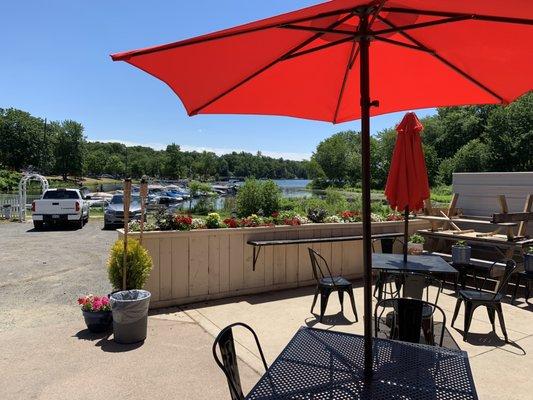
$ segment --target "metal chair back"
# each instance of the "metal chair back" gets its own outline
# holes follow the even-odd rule
[[[482,292],[485,288],[485,285],[488,279],[493,276],[493,271],[497,264],[501,263],[505,263],[505,271],[503,276],[501,279],[497,289],[494,293],[493,300],[495,300],[499,296],[505,296],[504,290],[505,290],[510,279],[512,275],[517,269],[517,265],[515,261],[511,259],[505,259],[503,260],[495,261],[491,266],[487,274],[484,278],[483,282],[480,288]]]
[[[442,308],[435,304],[423,300],[407,298],[390,298],[379,301],[376,306],[374,312],[375,334],[376,338],[380,330],[380,320],[387,308],[393,308],[390,337],[392,339],[414,343],[419,343],[424,320],[430,321],[433,325],[435,311],[438,310],[442,317],[442,327],[438,344],[442,347],[446,322],[446,316]],[[430,318],[423,314],[424,310],[431,310],[431,314]],[[380,308],[382,309],[381,313],[377,314]]]
[[[323,256],[322,256],[312,248],[308,248],[309,253],[313,272],[314,279],[318,282],[320,282],[320,279],[328,277],[331,278],[333,283],[333,277],[329,266]],[[323,272],[326,271],[327,275]],[[322,263],[322,268],[321,266]]]
[[[249,326],[243,323],[238,322],[230,325],[224,328],[215,339],[212,349],[214,359],[226,376],[230,392],[231,400],[244,400],[245,397],[243,393],[240,378],[233,334],[233,327],[238,326],[244,327],[251,332],[254,338],[266,371],[268,367],[261,347],[257,336],[253,329]],[[221,359],[218,356],[217,351],[217,347],[219,348]]]

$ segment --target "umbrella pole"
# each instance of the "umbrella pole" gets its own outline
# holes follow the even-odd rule
[[[409,233],[408,235],[409,215],[409,209],[408,205],[405,209],[404,216],[404,238],[403,249],[404,263],[407,263],[407,258],[408,242],[409,238],[408,240]]]
[[[364,34],[368,33],[368,10],[363,10],[359,16],[360,20],[359,31],[362,35],[359,42],[360,52],[360,86],[361,108],[361,143],[362,165],[362,212],[363,246],[364,284],[364,370],[366,378],[370,378],[372,374],[373,363],[372,346],[372,259],[370,205],[371,200],[370,195],[370,109],[371,105],[369,83],[369,38]]]
[[[127,271],[127,247],[128,243],[129,221],[129,213],[131,190],[131,185],[132,183],[130,178],[126,178],[124,181],[123,204],[124,226],[124,238],[123,268],[123,272],[122,276],[123,280],[122,285],[122,290],[127,290],[127,277],[126,279]]]

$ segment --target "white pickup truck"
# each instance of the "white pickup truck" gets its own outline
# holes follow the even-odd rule
[[[36,230],[41,229],[44,224],[72,223],[77,224],[82,228],[89,218],[89,204],[77,189],[49,189],[44,192],[41,199],[33,201],[32,206],[32,217],[34,226]]]

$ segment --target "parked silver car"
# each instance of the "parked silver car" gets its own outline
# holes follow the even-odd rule
[[[123,225],[124,221],[124,200],[122,194],[115,194],[112,198],[109,204],[105,210],[104,217],[104,229],[110,228],[114,226]],[[131,199],[129,210],[129,216],[130,220],[136,219],[140,219],[141,215],[141,210],[140,197],[133,195]]]

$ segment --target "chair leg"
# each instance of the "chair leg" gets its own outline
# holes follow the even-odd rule
[[[511,298],[511,303],[512,305],[515,301],[517,294],[520,282],[520,275],[517,274],[516,276],[515,287],[513,293],[512,300]]]
[[[456,306],[454,312],[451,324],[452,328],[458,315],[459,309],[460,311],[460,306],[462,302],[462,298],[460,297],[458,298],[457,299]]]
[[[497,303],[495,306],[497,311],[500,323],[500,326],[504,336],[505,340],[505,342],[508,342],[508,337],[505,325],[504,318],[502,310],[501,303]]]
[[[471,324],[474,308],[472,302],[465,300],[465,308],[464,325],[463,340],[466,341],[467,335]]]
[[[489,319],[491,323],[493,332],[497,332],[495,330],[495,310],[493,307],[489,306],[487,306],[487,311]]]
[[[319,321],[322,322],[324,313],[326,309],[329,296],[331,292],[330,290],[323,290],[322,288],[321,293],[321,297],[320,312],[320,316]]]
[[[350,298],[351,303],[353,312],[355,317],[355,322],[358,322],[358,315],[357,313],[355,301],[353,292],[353,288],[351,285],[350,288],[348,290],[348,294]]]
[[[336,291],[338,292],[339,301],[341,306],[341,313],[345,312],[344,311],[343,305],[344,291],[344,290],[340,290]]]
[[[315,307],[319,292],[319,287],[317,286],[315,290],[315,292],[311,308],[311,315],[313,312],[314,307]]]

